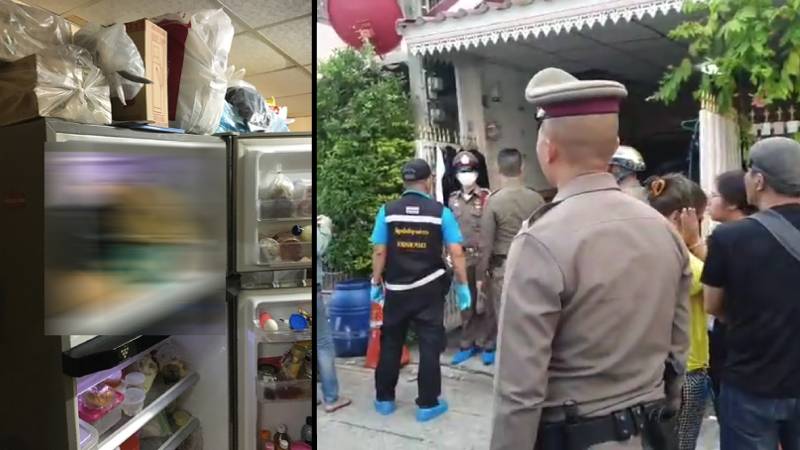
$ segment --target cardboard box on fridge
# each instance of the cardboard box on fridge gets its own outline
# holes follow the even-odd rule
[[[112,99],[112,113],[114,121],[146,121],[160,127],[169,127],[168,113],[167,68],[167,33],[162,28],[147,20],[140,20],[126,24],[126,30],[142,56],[145,68],[145,78],[151,80],[152,84],[145,85],[135,98],[127,101],[127,106],[123,106],[116,98]]]
[[[111,106],[108,83],[99,68],[94,66],[91,55],[84,49],[73,45],[67,45],[50,48],[13,62],[0,63],[0,127],[40,117],[53,117],[80,123],[95,124],[106,124],[111,122]]]

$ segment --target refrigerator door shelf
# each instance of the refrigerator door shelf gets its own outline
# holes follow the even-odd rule
[[[310,379],[301,379],[297,380],[264,382],[266,381],[259,381],[257,385],[257,398],[260,403],[264,403],[292,401],[310,402],[312,394],[312,387]]]
[[[157,378],[145,400],[145,405],[141,412],[130,418],[125,419],[107,433],[101,436],[98,450],[114,450],[139,430],[157,415],[164,410],[199,381],[199,375],[195,372],[191,372],[185,377],[171,386],[164,384],[161,378]]]
[[[134,290],[124,292],[116,303],[107,302],[103,307],[92,310],[82,310],[59,315],[49,316],[46,320],[47,334],[56,335],[70,335],[80,323],[80,329],[90,329],[101,335],[119,335],[138,330],[183,308],[194,303],[223,286],[220,281],[223,277],[213,272],[196,272],[184,278],[161,283],[143,285]]]

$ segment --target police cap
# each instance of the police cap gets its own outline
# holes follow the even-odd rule
[[[479,165],[479,161],[475,155],[468,151],[460,151],[455,157],[453,161],[453,167],[460,171],[467,171],[476,170]]]
[[[580,80],[563,70],[551,67],[541,70],[532,77],[527,86],[525,92],[526,100],[542,110],[539,115],[544,119],[562,117],[601,114],[615,114],[619,112],[620,101],[627,96],[627,91],[623,84],[614,81],[600,80]]]

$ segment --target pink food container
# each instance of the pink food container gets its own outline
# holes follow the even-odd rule
[[[79,417],[86,422],[92,425],[98,432],[101,435],[118,423],[122,416],[122,411],[120,406],[124,399],[124,394],[114,390],[114,400],[112,404],[109,408],[99,409],[88,407],[81,398],[78,405],[79,413]]]

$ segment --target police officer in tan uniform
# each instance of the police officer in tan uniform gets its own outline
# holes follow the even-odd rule
[[[491,450],[541,449],[552,450],[640,449],[651,419],[674,414],[680,403],[680,378],[684,373],[688,345],[688,296],[691,278],[687,248],[667,221],[652,208],[621,192],[615,178],[606,170],[617,145],[619,103],[628,93],[622,84],[609,81],[580,81],[560,69],[550,68],[538,72],[527,85],[526,99],[544,111],[537,139],[537,158],[548,181],[559,189],[554,201],[536,211],[523,225],[508,251],[501,309]]]
[[[642,186],[637,176],[638,173],[643,172],[646,168],[645,162],[641,154],[635,148],[628,146],[620,145],[615,152],[609,164],[609,171],[616,179],[622,191],[644,202],[648,201],[646,191]]]
[[[461,151],[455,157],[453,163],[461,189],[452,193],[448,200],[448,205],[455,215],[463,236],[463,244],[467,262],[467,271],[472,300],[474,299],[470,308],[462,312],[462,329],[460,349],[453,357],[452,364],[461,364],[483,350],[486,346],[491,330],[495,318],[488,316],[492,312],[486,308],[482,298],[477,299],[476,278],[476,268],[478,261],[481,220],[490,191],[477,185],[479,161],[473,154],[467,151]],[[490,350],[493,356],[495,344],[491,343]]]
[[[523,168],[523,156],[517,149],[505,148],[498,153],[497,162],[502,187],[491,194],[482,217],[479,261],[476,269],[478,278],[477,287],[480,296],[485,296],[487,309],[492,311],[487,315],[492,319],[489,336],[486,341],[483,357],[484,364],[489,365],[494,364],[495,354],[494,350],[497,331],[497,315],[499,311],[505,263],[509,247],[514,237],[519,231],[523,221],[544,204],[543,198],[534,190],[524,185],[522,180]]]

